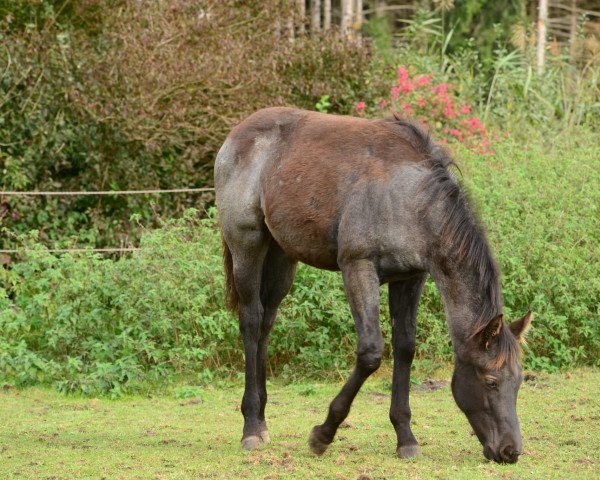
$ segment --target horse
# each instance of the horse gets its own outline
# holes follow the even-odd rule
[[[388,283],[393,353],[393,383],[389,416],[397,435],[396,455],[404,459],[421,453],[410,425],[409,389],[411,364],[414,358],[417,306],[428,274],[440,290],[454,351],[454,368],[451,389],[456,402],[467,418],[482,445],[485,458],[501,463],[516,463],[523,447],[515,403],[522,378],[520,345],[532,321],[532,312],[509,324],[504,321],[498,268],[479,220],[454,173],[452,157],[417,123],[398,117],[373,120],[280,107],[260,109],[233,128],[216,156],[214,173],[217,206],[223,242],[227,306],[238,315],[245,356],[245,387],[241,407],[244,419],[242,448],[250,451],[270,441],[265,415],[266,397],[267,342],[281,302],[292,287],[297,261],[317,268],[340,271],[357,333],[356,364],[340,393],[331,401],[325,422],[312,428],[308,445],[315,454],[323,454],[333,440],[363,382],[381,365],[384,343],[379,323],[380,285]]]

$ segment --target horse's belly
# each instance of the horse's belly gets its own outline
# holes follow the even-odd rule
[[[337,259],[337,229],[334,225],[336,219],[327,219],[317,215],[311,215],[310,211],[298,205],[291,207],[280,204],[266,209],[265,214],[265,222],[274,238],[284,251],[294,259],[318,268],[332,270],[339,270]]]

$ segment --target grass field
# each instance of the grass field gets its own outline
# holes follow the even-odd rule
[[[525,452],[517,465],[497,465],[486,461],[464,417],[455,406],[447,383],[415,385],[412,395],[414,433],[420,441],[423,455],[410,461],[395,458],[395,434],[388,420],[389,394],[389,371],[385,370],[369,381],[357,398],[347,423],[323,457],[316,457],[308,451],[306,441],[310,428],[324,418],[328,403],[340,386],[332,384],[271,385],[268,411],[272,444],[256,452],[242,452],[239,444],[242,420],[239,412],[242,384],[202,389],[196,398],[175,399],[175,395],[156,398],[131,397],[115,401],[67,397],[45,389],[5,390],[0,394],[0,478],[64,479],[69,478],[158,478],[341,478],[377,479],[382,478],[508,478],[515,479],[578,478],[600,478],[600,369],[586,369],[552,375],[536,374],[522,386],[518,407],[521,421]]]

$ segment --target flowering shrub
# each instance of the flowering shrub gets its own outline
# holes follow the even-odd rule
[[[381,99],[374,109],[387,113],[399,113],[403,116],[413,118],[429,127],[441,144],[446,144],[448,140],[455,139],[477,152],[487,154],[493,154],[490,135],[477,116],[473,115],[471,106],[458,99],[450,84],[433,82],[431,74],[411,77],[407,68],[401,65],[398,69],[397,82],[390,90],[389,98]],[[365,116],[367,108],[366,102],[360,101],[355,104],[356,113],[360,116]]]

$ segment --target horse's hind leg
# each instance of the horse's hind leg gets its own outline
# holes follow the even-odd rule
[[[261,326],[263,319],[264,309],[260,299],[261,279],[264,261],[270,241],[270,235],[261,221],[238,223],[231,222],[226,220],[222,223],[224,239],[232,255],[233,271],[233,281],[238,297],[239,319],[239,326],[244,346],[245,360],[245,388],[241,408],[244,418],[244,424],[242,442],[243,449],[251,450],[257,448],[260,444],[261,423],[259,419],[261,408],[261,403],[257,386],[257,369],[258,347],[261,334]]]
[[[267,401],[266,379],[267,369],[267,351],[269,335],[276,318],[278,307],[289,291],[293,282],[296,264],[280,247],[273,239],[270,245],[264,263],[262,276],[260,297],[264,310],[263,320],[261,325],[257,357],[257,384],[260,401],[260,410],[259,415],[261,440],[266,443],[270,441],[265,416],[265,409]]]
[[[366,260],[360,260],[341,267],[346,291],[358,335],[357,358],[356,366],[347,382],[335,399],[331,402],[326,420],[323,424],[313,428],[309,440],[309,446],[316,454],[322,454],[333,440],[338,427],[349,413],[352,402],[365,380],[380,366],[383,350],[383,340],[379,323],[379,281],[376,270],[373,264]]]
[[[409,404],[409,394],[410,372],[415,350],[416,322],[418,304],[427,275],[419,275],[418,277],[389,284],[389,299],[390,315],[392,323],[392,338],[394,362],[393,369],[393,380],[391,406],[389,415],[397,435],[397,455],[402,458],[412,457],[419,454],[418,444],[410,428],[411,412]]]

